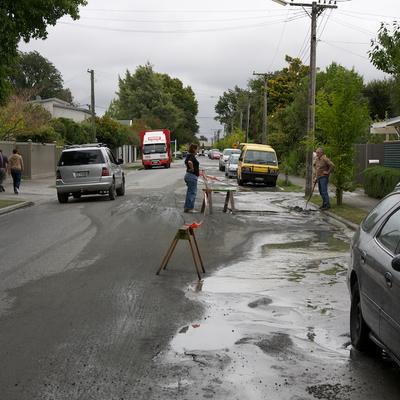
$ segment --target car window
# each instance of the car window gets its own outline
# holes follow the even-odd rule
[[[68,151],[62,152],[58,166],[68,166],[83,165],[104,163],[104,158],[101,150],[97,149],[91,150],[84,150]]]
[[[400,239],[400,209],[399,209],[391,215],[385,223],[383,227],[378,234],[377,239],[380,243],[392,253],[397,254],[396,250],[398,250]]]
[[[362,224],[362,229],[367,232],[369,232],[375,227],[377,223],[387,211],[391,209],[394,205],[400,201],[399,196],[393,195],[385,198],[376,206],[364,220]]]
[[[107,149],[106,152],[107,150],[107,154],[109,158],[112,163],[117,164],[117,162],[112,152],[110,151],[112,150]]]
[[[262,164],[273,164],[273,165],[277,163],[275,153],[271,152],[265,151],[247,150],[244,161],[245,163]]]
[[[223,151],[223,155],[228,155],[232,154],[233,150],[231,149],[226,149]]]

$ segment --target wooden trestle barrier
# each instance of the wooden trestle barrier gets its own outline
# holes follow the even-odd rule
[[[188,240],[190,248],[195,266],[199,281],[201,278],[201,271],[205,273],[203,262],[200,254],[197,242],[194,231],[201,224],[193,223],[191,224],[184,225],[180,228],[179,228],[167,252],[164,257],[160,267],[156,273],[156,275],[159,275],[161,271],[166,269],[168,263],[174,251],[179,240]]]

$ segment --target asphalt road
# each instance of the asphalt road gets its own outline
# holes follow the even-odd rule
[[[207,271],[207,278],[199,286],[186,243],[179,244],[168,269],[157,277],[155,273],[178,227],[201,216],[182,214],[185,191],[182,162],[169,169],[134,171],[127,175],[127,195],[112,202],[103,197],[87,197],[60,205],[55,198],[40,202],[37,206],[0,216],[0,400],[95,399],[195,399],[200,398],[237,399],[397,399],[400,392],[400,370],[388,360],[355,354],[348,344],[348,297],[344,282],[349,233],[324,219],[317,213],[302,215],[290,212],[292,206],[302,199],[295,195],[249,188],[237,196],[237,206],[244,211],[234,215],[220,213],[222,197],[215,197],[216,212],[205,219],[197,235]],[[214,161],[199,159],[211,174],[221,176]]]

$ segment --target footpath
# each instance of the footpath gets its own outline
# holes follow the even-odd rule
[[[19,194],[14,194],[11,177],[7,176],[6,180],[3,183],[3,187],[5,188],[5,192],[0,192],[0,200],[4,200],[17,203],[4,207],[0,208],[0,215],[6,213],[16,210],[16,209],[28,207],[39,203],[53,199],[57,199],[55,187],[55,177],[51,177],[42,179],[22,180],[20,188]]]

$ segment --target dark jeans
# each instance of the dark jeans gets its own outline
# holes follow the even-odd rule
[[[13,169],[11,169],[11,174],[13,181],[14,190],[19,189],[21,180],[21,176],[22,174],[21,170]]]
[[[187,186],[187,190],[184,208],[190,210],[194,209],[195,201],[197,193],[197,182],[198,178],[196,175],[187,172],[185,175],[184,179]]]
[[[318,186],[319,192],[321,196],[323,202],[322,207],[330,207],[330,202],[328,192],[328,187],[329,177],[327,176],[322,176],[318,178]]]

